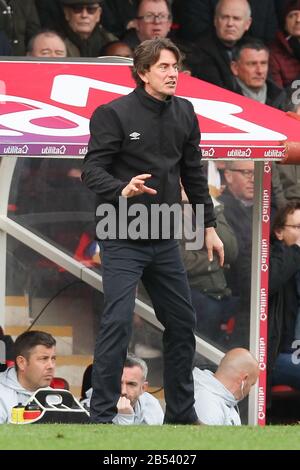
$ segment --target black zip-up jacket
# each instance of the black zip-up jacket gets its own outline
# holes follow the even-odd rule
[[[91,136],[87,154],[84,160],[82,180],[96,195],[96,204],[111,203],[118,209],[118,199],[123,189],[130,181],[132,177],[148,172],[153,176],[145,184],[157,190],[157,195],[144,194],[127,199],[128,207],[138,203],[143,204],[150,210],[152,204],[172,204],[181,202],[180,177],[191,204],[204,204],[204,227],[215,226],[215,218],[212,201],[209,195],[207,183],[200,160],[201,154],[199,147],[200,135],[198,122],[191,103],[187,100],[173,96],[161,101],[151,96],[141,87],[137,87],[132,93],[97,108],[90,121]]]

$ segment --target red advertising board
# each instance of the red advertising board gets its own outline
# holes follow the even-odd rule
[[[86,151],[89,135],[89,119],[94,109],[99,105],[130,92],[134,86],[129,66],[124,64],[78,61],[51,62],[46,60],[38,61],[7,60],[0,63],[0,155],[60,157],[68,156],[83,157]],[[284,144],[285,140],[298,141],[300,133],[300,123],[280,111],[181,73],[177,94],[191,100],[199,119],[202,135],[203,158],[219,158],[228,159],[241,158],[279,160],[284,157]]]

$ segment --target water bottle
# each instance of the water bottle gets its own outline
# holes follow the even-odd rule
[[[20,423],[24,421],[24,405],[21,404],[23,403],[18,403],[18,405],[17,405],[12,408],[11,415],[11,422],[14,423]]]

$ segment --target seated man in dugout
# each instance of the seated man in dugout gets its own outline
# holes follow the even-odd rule
[[[117,414],[113,420],[113,424],[128,425],[138,425],[142,424],[155,425],[159,425],[163,424],[164,414],[160,404],[158,400],[146,391],[148,385],[147,378],[148,368],[144,360],[135,356],[132,354],[128,354],[124,365],[121,383],[121,395],[117,404]],[[80,403],[89,407],[92,392],[91,387],[86,393],[86,399]]]
[[[241,421],[238,408],[238,402],[247,397],[252,386],[255,385],[259,375],[259,366],[257,361],[248,350],[241,348],[236,348],[227,352],[221,361],[215,374],[208,370],[201,370],[195,367],[193,371],[195,394],[195,408],[198,418],[203,424],[212,425],[241,425]]]
[[[9,368],[4,372],[0,373],[0,424],[6,423],[10,421],[12,408],[18,404],[22,405],[26,403],[32,394],[40,388],[49,387],[55,373],[56,353],[55,349],[56,341],[50,334],[40,331],[26,331],[16,338],[14,347],[15,365]]]

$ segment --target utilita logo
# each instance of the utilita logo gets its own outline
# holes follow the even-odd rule
[[[18,155],[25,155],[27,154],[29,149],[27,145],[20,146],[14,145],[9,145],[8,147],[4,147],[3,153],[5,154]]]

